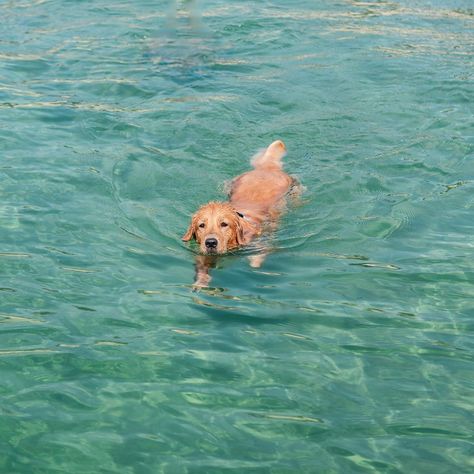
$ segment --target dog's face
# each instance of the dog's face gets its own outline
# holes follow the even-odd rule
[[[222,254],[233,248],[237,247],[243,243],[243,231],[239,216],[235,210],[230,204],[222,202],[211,202],[201,207],[193,216],[191,223],[186,233],[182,238],[183,241],[188,241],[194,238],[199,245],[202,253],[207,254]]]

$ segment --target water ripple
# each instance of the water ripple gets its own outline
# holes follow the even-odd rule
[[[472,124],[473,7],[465,0],[452,5],[436,0],[363,1],[231,2],[169,2],[170,11],[150,1],[73,2],[24,0],[0,3],[2,26],[0,62],[1,238],[0,331],[2,472],[108,472],[226,472],[465,472],[472,464],[473,361]],[[287,143],[286,169],[304,184],[302,199],[282,216],[278,229],[244,249],[218,259],[210,288],[193,291],[195,252],[180,241],[194,209],[210,199],[226,199],[221,184],[248,169],[252,153],[279,137]],[[252,268],[247,259],[269,249],[261,268]]]

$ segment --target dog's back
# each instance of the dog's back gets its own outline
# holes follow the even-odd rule
[[[254,156],[252,163],[254,170],[245,173],[234,179],[232,183],[230,194],[230,202],[237,208],[253,209],[265,214],[270,214],[273,207],[279,204],[293,184],[293,179],[282,170],[282,159],[286,154],[286,147],[282,141],[277,140],[262,152]]]

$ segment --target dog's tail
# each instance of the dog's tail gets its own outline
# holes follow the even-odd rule
[[[254,156],[251,161],[253,167],[257,169],[274,168],[281,169],[283,165],[282,164],[281,160],[286,154],[286,147],[281,140],[276,140],[265,149],[261,151]]]

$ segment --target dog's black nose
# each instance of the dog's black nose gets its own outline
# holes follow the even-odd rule
[[[217,239],[213,238],[209,238],[205,240],[205,244],[206,248],[210,249],[214,249],[217,247],[218,243]]]

